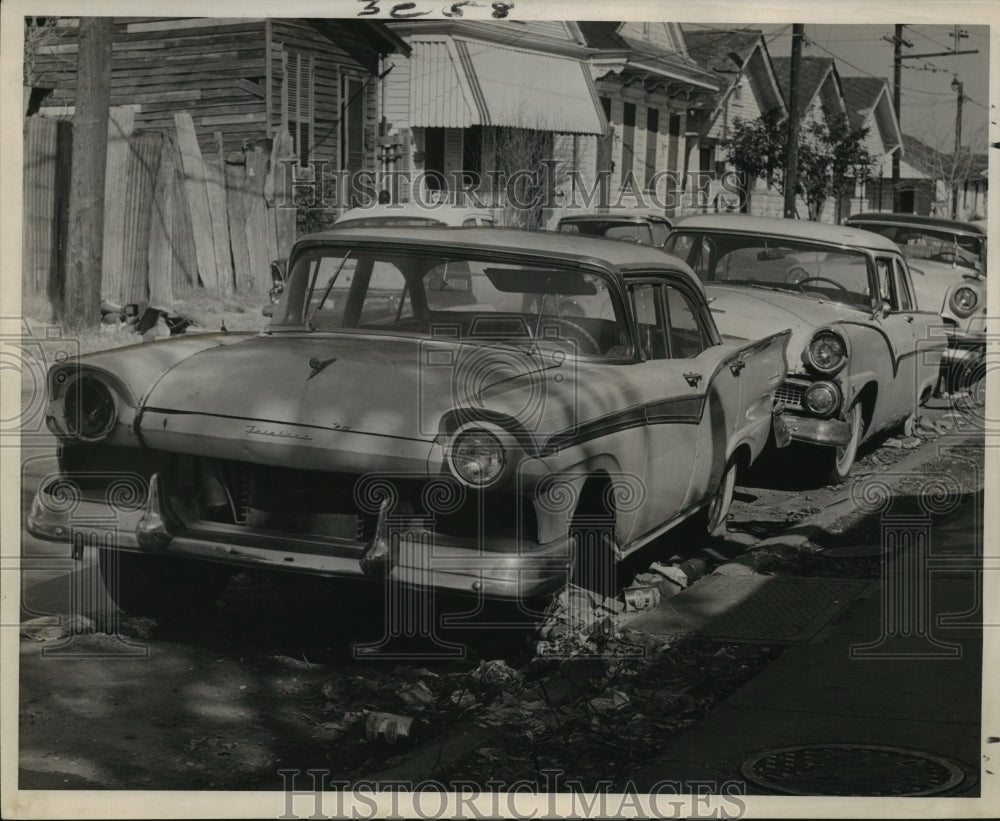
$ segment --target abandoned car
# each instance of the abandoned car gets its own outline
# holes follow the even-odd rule
[[[945,357],[946,375],[950,390],[982,383],[985,376],[986,290],[987,238],[985,228],[979,225],[929,216],[895,213],[865,213],[850,217],[844,225],[878,233],[897,243],[908,262],[917,298],[923,306],[940,310],[951,343]]]
[[[769,438],[774,393],[786,372],[787,330],[735,344],[721,341],[697,279],[685,264],[651,247],[504,229],[338,229],[301,238],[291,252],[288,282],[264,332],[207,334],[89,355],[53,367],[48,376],[48,425],[61,441],[61,473],[40,483],[27,527],[39,539],[74,541],[112,530],[112,539],[100,542],[101,570],[125,611],[177,607],[170,588],[178,578],[213,598],[232,567],[253,566],[332,576],[360,576],[494,597],[528,597],[561,586],[569,575],[583,583],[602,584],[615,561],[684,521],[704,533],[724,527],[738,466],[754,461]],[[559,313],[568,298],[587,305],[586,316]]]
[[[911,427],[920,403],[933,393],[946,343],[937,306],[925,311],[917,302],[906,261],[895,244],[880,235],[855,229],[794,220],[729,215],[688,217],[677,224],[663,249],[689,263],[704,283],[713,316],[725,338],[753,339],[775,328],[792,327],[788,353],[790,370],[778,393],[775,436],[817,446],[802,467],[815,467],[817,478],[834,483],[847,479],[861,442],[892,426]]]

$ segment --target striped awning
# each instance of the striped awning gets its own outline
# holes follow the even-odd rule
[[[607,129],[607,122],[599,102],[589,70],[585,64],[576,59],[446,36],[411,40],[410,73],[410,100],[411,126],[464,128],[475,125],[518,127],[563,133],[604,135]]]

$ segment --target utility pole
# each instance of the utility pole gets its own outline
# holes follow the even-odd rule
[[[959,182],[957,173],[962,164],[961,151],[962,125],[962,118],[964,94],[964,85],[956,76],[951,83],[951,88],[956,91],[957,99],[955,129],[955,142],[952,181],[952,196],[951,219],[958,219],[958,192]]]
[[[901,91],[902,45],[912,48],[913,44],[903,38],[903,24],[896,24],[892,40],[894,57],[893,65],[894,69],[893,82],[893,105],[897,124],[901,125]],[[896,212],[900,211],[901,204],[900,179],[900,156],[902,152],[902,144],[892,154],[892,210]],[[883,206],[879,202],[879,211]],[[884,41],[890,39],[883,36]]]
[[[78,70],[73,124],[72,163],[70,186],[63,323],[69,330],[80,330],[100,322],[101,281],[103,249],[104,197],[108,136],[113,17],[81,17],[79,24]]]
[[[800,127],[798,81],[800,70],[802,45],[804,38],[804,24],[793,24],[789,87],[789,117],[787,151],[784,180],[784,218],[794,218],[796,214],[796,198],[798,167],[798,147]]]

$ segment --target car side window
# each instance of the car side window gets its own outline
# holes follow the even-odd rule
[[[652,235],[652,242],[655,246],[659,247],[663,245],[667,238],[669,230],[665,223],[657,222],[653,222],[650,224],[650,228]]]
[[[360,324],[389,324],[402,318],[413,317],[413,308],[404,274],[394,265],[385,261],[375,261],[364,298],[359,319]]]
[[[894,278],[895,289],[899,311],[909,311],[913,310],[917,307],[910,290],[908,279],[902,263],[899,259],[894,260],[895,273]]]
[[[673,286],[666,286],[669,328],[670,332],[670,349],[672,358],[691,358],[696,356],[708,347],[708,342],[700,321],[697,309],[686,293]]]
[[[647,360],[667,359],[667,349],[663,308],[660,284],[642,283],[629,287],[637,324],[637,333],[640,349]]]
[[[885,258],[876,258],[876,268],[878,287],[878,298],[883,303],[888,303],[894,310],[896,306],[893,299],[892,288],[892,260]]]

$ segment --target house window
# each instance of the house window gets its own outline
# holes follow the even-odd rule
[[[477,185],[481,182],[484,172],[484,130],[482,126],[476,125],[464,129],[462,148],[462,172],[464,185]]]
[[[634,139],[636,112],[636,106],[632,103],[624,103],[622,143],[622,163],[621,174],[623,179],[628,174],[633,172],[634,162]]]
[[[444,175],[445,169],[445,127],[429,127],[424,129],[424,161],[425,181],[427,189],[431,191],[441,190],[445,181]]]
[[[658,109],[652,108],[647,109],[647,128],[645,162],[645,171],[646,189],[650,190],[652,186],[652,178],[656,170],[656,161],[659,121],[659,113]]]
[[[341,150],[340,154],[341,168],[353,172],[362,170],[364,163],[364,115],[365,105],[364,82],[357,77],[343,76],[341,83],[341,103],[340,142]]]
[[[282,98],[283,122],[290,134],[299,165],[309,165],[313,140],[314,118],[314,58],[299,54],[291,54],[284,52],[282,56],[283,68]]]
[[[669,117],[669,133],[668,156],[667,164],[670,171],[676,172],[678,169],[679,147],[681,124],[681,119],[679,114],[671,113]]]

